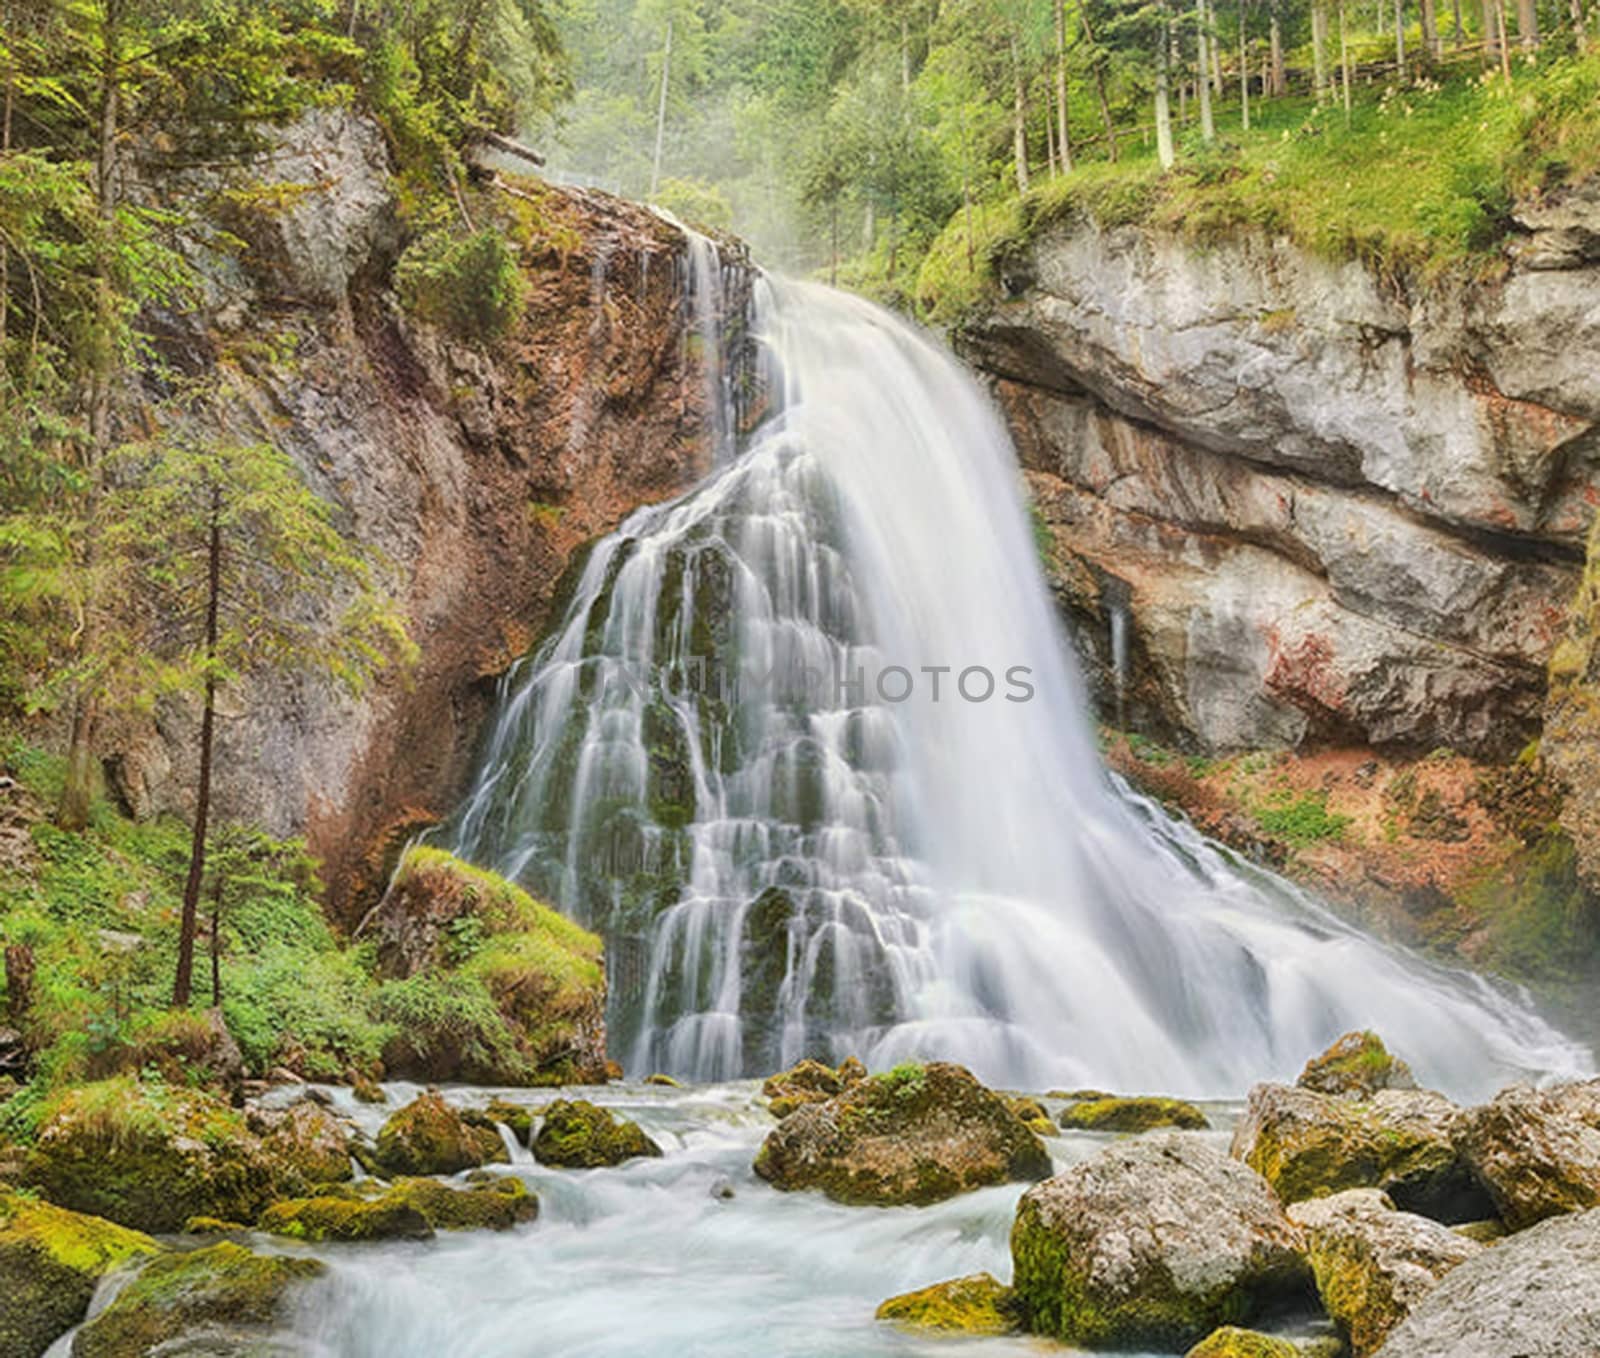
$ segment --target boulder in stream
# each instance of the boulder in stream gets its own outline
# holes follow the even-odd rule
[[[1600,1206],[1600,1079],[1537,1090],[1525,1085],[1512,1086],[1467,1115],[1463,1138],[1466,1159],[1506,1224],[1516,1231],[1552,1216]]]
[[[538,1200],[517,1178],[486,1176],[483,1182],[458,1187],[429,1178],[400,1178],[376,1195],[366,1195],[353,1188],[316,1197],[284,1200],[269,1206],[256,1224],[259,1230],[309,1242],[431,1238],[436,1230],[505,1229],[537,1217]]]
[[[114,1270],[158,1252],[159,1246],[152,1238],[100,1218],[76,1213],[13,1191],[0,1189],[0,1358],[36,1358],[86,1314],[99,1280]]]
[[[1184,1358],[1302,1358],[1303,1352],[1299,1345],[1283,1338],[1233,1326],[1224,1326],[1214,1331],[1188,1351]]]
[[[72,1358],[143,1358],[152,1353],[281,1355],[298,1351],[274,1340],[273,1333],[294,1290],[325,1272],[325,1265],[313,1259],[259,1255],[233,1242],[221,1242],[193,1252],[163,1255],[151,1261],[72,1341]]]
[[[963,1067],[948,1063],[908,1064],[859,1081],[828,1100],[802,1105],[769,1133],[754,1163],[755,1172],[780,1190],[819,1189],[838,1202],[863,1205],[926,1204],[995,1183],[1044,1178],[1052,1168],[1048,1152],[1001,1095],[983,1086]]]
[[[1368,1030],[1347,1033],[1339,1038],[1322,1053],[1308,1061],[1296,1083],[1298,1087],[1319,1093],[1363,1098],[1371,1096],[1384,1089],[1416,1090],[1417,1085],[1408,1065],[1391,1054],[1377,1034]]]
[[[662,1149],[635,1122],[615,1116],[610,1111],[583,1100],[557,1100],[545,1110],[544,1119],[532,1142],[532,1152],[539,1163],[569,1168],[592,1168],[614,1166],[632,1158],[662,1156]]]
[[[1084,1347],[1185,1349],[1225,1323],[1245,1321],[1278,1305],[1310,1295],[1302,1231],[1290,1221],[1262,1176],[1190,1135],[1169,1133],[1119,1142],[1092,1159],[1029,1189],[1019,1203],[1011,1237],[1015,1293],[1029,1330]]]
[[[1020,1328],[1010,1289],[985,1272],[936,1284],[888,1299],[876,1311],[876,1319],[892,1322],[906,1329],[977,1336],[1009,1334]]]
[[[491,1126],[482,1125],[481,1114],[476,1126],[435,1092],[428,1091],[392,1115],[379,1131],[372,1156],[376,1168],[387,1175],[417,1175],[452,1174],[494,1162],[509,1162],[509,1155],[499,1133]]]
[[[1600,1208],[1548,1220],[1503,1241],[1454,1269],[1391,1332],[1376,1358],[1581,1358],[1600,1353]]]
[[[1199,1130],[1208,1128],[1210,1124],[1204,1113],[1195,1105],[1178,1099],[1154,1096],[1104,1096],[1073,1103],[1061,1112],[1058,1121],[1066,1129],[1137,1133],[1160,1128]]]
[[[1463,1111],[1443,1096],[1430,1091],[1385,1089],[1364,1101],[1275,1084],[1255,1086],[1233,1136],[1232,1154],[1263,1174],[1285,1204],[1363,1186],[1383,1189],[1403,1208],[1448,1221],[1470,1220],[1493,1214],[1486,1197],[1472,1176],[1457,1143],[1463,1127]]]
[[[1483,1252],[1484,1246],[1428,1218],[1395,1210],[1392,1201],[1377,1190],[1357,1189],[1292,1205],[1287,1215],[1307,1233],[1307,1255],[1324,1308],[1346,1337],[1354,1358],[1366,1358],[1381,1346],[1389,1332],[1453,1269]]]

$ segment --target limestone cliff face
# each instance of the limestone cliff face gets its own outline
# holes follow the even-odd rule
[[[226,181],[204,177],[190,184],[243,246],[203,257],[210,293],[196,314],[171,318],[167,346],[186,366],[226,375],[238,393],[231,437],[270,440],[293,454],[314,488],[335,506],[342,531],[383,553],[423,657],[406,681],[391,676],[357,702],[299,677],[274,678],[231,693],[219,751],[221,808],[282,833],[304,833],[322,858],[332,905],[348,914],[379,880],[395,847],[413,829],[451,810],[498,676],[535,637],[564,568],[578,546],[615,526],[634,507],[681,492],[706,468],[705,387],[687,310],[683,235],[645,210],[602,195],[527,183],[487,191],[541,224],[517,237],[530,290],[526,313],[509,339],[486,351],[415,323],[398,306],[388,283],[401,241],[386,145],[377,126],[348,111],[321,111],[280,131],[270,151]],[[161,712],[156,731],[130,732],[111,770],[124,796],[139,808],[186,808],[193,715],[176,707]],[[283,606],[317,611],[326,601],[288,598]]]
[[[1527,210],[1522,237],[1501,282],[1407,296],[1360,264],[1325,262],[1284,241],[1247,239],[1205,250],[1135,227],[1106,230],[1085,220],[1052,228],[1003,264],[1004,299],[961,331],[957,345],[994,382],[1053,542],[1059,590],[1106,707],[1115,706],[1112,617],[1121,611],[1126,646],[1122,700],[1127,721],[1204,750],[1334,739],[1502,756],[1538,733],[1546,689],[1545,669],[1578,583],[1600,465],[1600,188]]]

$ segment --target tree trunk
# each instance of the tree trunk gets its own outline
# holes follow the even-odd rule
[[[1215,141],[1215,129],[1209,83],[1207,78],[1209,37],[1207,31],[1207,18],[1204,0],[1197,0],[1197,66],[1200,74],[1197,83],[1202,139],[1207,142]]]
[[[1214,98],[1218,99],[1222,97],[1224,85],[1219,42],[1214,40],[1211,44],[1211,74]],[[1206,0],[1207,17],[1214,32],[1216,25],[1216,13],[1215,0]]]
[[[1329,85],[1326,56],[1327,34],[1327,18],[1325,0],[1314,0],[1311,11],[1311,39],[1313,54],[1314,94],[1319,109],[1327,102]]]
[[[1570,11],[1572,18],[1574,34],[1577,44],[1581,48],[1587,44],[1587,38],[1583,4],[1583,0],[1570,0]],[[0,329],[0,340],[3,340],[3,329]]]
[[[1345,0],[1340,0],[1338,14],[1341,61],[1343,106],[1348,124],[1352,112],[1352,79],[1351,60],[1347,25]]]
[[[1431,61],[1438,62],[1442,54],[1442,50],[1437,21],[1435,0],[1420,0],[1420,12],[1421,34],[1423,46]]]
[[[660,178],[668,97],[673,31],[673,16],[669,13],[666,28],[662,70],[658,104],[658,112],[649,196],[653,200],[656,195]]]
[[[1485,64],[1492,64],[1499,60],[1499,30],[1497,20],[1497,7],[1496,0],[1481,0],[1483,36],[1485,47]]]
[[[1242,128],[1247,132],[1250,128],[1249,85],[1249,73],[1247,43],[1247,9],[1246,0],[1239,0],[1239,72]]]
[[[222,1001],[220,970],[220,930],[224,881],[218,872],[213,874],[212,895],[212,906],[210,918],[211,1008],[219,1008]]]
[[[1063,172],[1070,172],[1073,167],[1072,163],[1068,111],[1068,63],[1066,29],[1066,0],[1058,0],[1055,9],[1057,52],[1056,75],[1056,98],[1059,124],[1057,138],[1061,163]]]
[[[188,1007],[191,998],[194,951],[199,900],[203,881],[210,802],[215,723],[216,663],[221,584],[221,487],[212,488],[210,532],[208,546],[208,575],[205,623],[205,651],[207,666],[204,689],[204,704],[200,740],[200,764],[188,875],[183,896],[178,957],[172,1004],[176,1008]]]
[[[1517,10],[1518,16],[1518,29],[1520,45],[1526,50],[1535,50],[1540,43],[1536,0],[1518,0]]]
[[[1155,93],[1155,121],[1159,164],[1164,170],[1172,168],[1175,160],[1171,120],[1169,88],[1170,78],[1170,33],[1165,21],[1158,36]]]
[[[1453,0],[1453,46],[1458,49],[1463,45],[1465,40],[1462,5],[1462,0]]]
[[[1407,71],[1405,32],[1404,0],[1394,0],[1394,9],[1397,73],[1397,78],[1400,83],[1405,83]]]
[[[1286,92],[1286,78],[1282,42],[1282,32],[1279,3],[1275,0],[1270,15],[1270,56],[1271,72],[1270,93],[1275,97],[1282,97]]]
[[[1046,134],[1047,172],[1052,176],[1058,173],[1057,154],[1055,135],[1055,123],[1051,90],[1048,84],[1044,87],[1044,122]]]
[[[1027,111],[1026,94],[1017,42],[1014,34],[1011,39],[1011,60],[1013,79],[1013,143],[1016,181],[1020,193],[1028,192],[1030,185],[1026,123]]]
[[[1095,49],[1093,55],[1096,92],[1106,136],[1109,159],[1115,163],[1118,158],[1118,149],[1115,126],[1109,104],[1105,76],[1104,55]],[[1092,48],[1095,42],[1087,0],[1080,8],[1080,17],[1084,27],[1085,36]]]
[[[84,528],[80,559],[84,583],[75,652],[92,663],[97,650],[99,601],[96,580],[99,505],[102,471],[111,443],[112,393],[118,359],[114,339],[118,304],[113,287],[110,242],[118,207],[119,135],[123,0],[107,0],[103,18],[97,140],[96,207],[99,229],[95,246],[95,312],[88,388],[88,435]],[[93,679],[80,676],[73,697],[66,776],[56,819],[60,828],[79,832],[87,825],[92,798],[94,765],[93,746],[98,720],[98,697]]]
[[[1505,6],[1505,0],[1494,0],[1496,30],[1497,34],[1497,49],[1503,77],[1509,83],[1512,78],[1509,53],[1509,44]]]

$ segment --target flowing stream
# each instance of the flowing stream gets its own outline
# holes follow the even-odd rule
[[[1026,1088],[1089,1084],[1235,1097],[1257,1079],[1291,1074],[1305,1056],[1348,1028],[1374,1026],[1434,1084],[1466,1096],[1516,1075],[1583,1068],[1588,1060],[1513,995],[1372,943],[1284,882],[1244,865],[1108,778],[1097,756],[1085,697],[1041,574],[1008,438],[984,393],[936,344],[869,303],[819,286],[761,278],[752,317],[775,413],[734,453],[726,411],[713,431],[722,454],[708,479],[677,501],[640,510],[589,554],[561,624],[507,679],[473,793],[444,835],[460,853],[520,881],[607,937],[613,1049],[636,1076],[658,1069],[704,1082],[764,1073],[804,1056],[861,1055],[873,1069],[915,1056],[960,1060],[988,1081]],[[690,304],[696,330],[707,334],[722,275],[706,241],[695,250]]]

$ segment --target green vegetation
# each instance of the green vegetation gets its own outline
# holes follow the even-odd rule
[[[521,315],[526,296],[526,285],[512,246],[499,230],[488,227],[462,239],[445,228],[422,236],[406,249],[396,266],[396,280],[402,300],[414,314],[466,340],[487,344],[505,335]]]
[[[1297,848],[1303,848],[1318,842],[1340,838],[1349,824],[1349,817],[1329,812],[1326,792],[1316,791],[1296,795],[1286,789],[1281,789],[1268,795],[1253,807],[1253,814],[1264,832]]]

